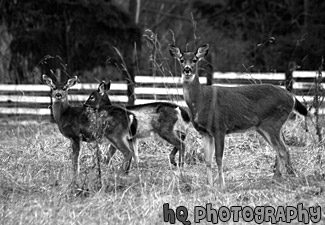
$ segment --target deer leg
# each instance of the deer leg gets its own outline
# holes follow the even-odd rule
[[[274,136],[273,134],[264,129],[260,128],[258,128],[257,131],[272,147],[276,152],[277,153],[275,161],[275,166],[274,177],[280,177],[282,176],[281,171],[281,166],[282,162],[279,162],[279,150],[273,140],[273,143],[272,140],[272,136]]]
[[[73,178],[73,183],[75,183],[78,178],[79,172],[79,157],[80,153],[81,139],[78,137],[74,137],[76,138],[71,138],[72,154],[72,160]]]
[[[175,160],[175,155],[177,154],[178,150],[176,147],[174,147],[169,156],[170,163],[175,166],[177,166],[177,164]]]
[[[224,144],[225,134],[223,133],[219,133],[214,136],[215,145],[215,155],[218,168],[219,180],[219,182],[221,189],[225,189],[225,183],[223,173],[223,162]]]
[[[282,134],[281,136],[279,131],[278,141],[278,145],[281,153],[281,155],[283,155],[285,161],[285,165],[287,173],[291,175],[295,175],[295,173],[291,163],[289,150],[284,142]]]
[[[174,149],[172,151],[169,156],[171,164],[177,166],[176,162],[175,161],[175,155],[179,150],[179,166],[182,167],[184,163],[185,144],[184,143],[182,139],[177,134],[173,129],[164,129],[158,133],[161,138],[162,138],[171,144],[174,145]]]
[[[117,139],[117,138],[110,139],[110,140],[115,147],[116,148],[123,154],[124,158],[121,168],[124,173],[127,174],[130,168],[132,157],[134,154],[134,152],[132,151],[127,139],[127,136],[125,135],[119,135],[120,138]]]
[[[126,139],[127,138],[125,138],[122,143],[123,143],[121,147],[123,147],[121,148],[126,150],[123,150],[124,160],[123,165],[122,163],[122,167],[126,174],[128,174],[131,164],[132,160],[132,155],[135,159],[135,154],[133,150],[131,150],[132,146],[131,148],[129,144]]]
[[[185,161],[185,146],[184,141],[186,137],[186,134],[180,131],[176,131],[176,133],[179,139],[180,139],[183,146],[182,151],[180,151],[179,158],[179,163],[183,162],[182,163],[181,166],[183,166]],[[174,159],[175,157],[176,152],[177,154],[177,150],[174,154]],[[171,153],[172,154],[175,148],[175,146]]]
[[[129,145],[131,149],[134,153],[134,158],[137,165],[138,165],[140,160],[139,159],[138,144],[139,142],[137,138],[132,138],[134,139],[128,140]]]
[[[178,148],[174,146],[172,151],[171,152],[169,156],[170,162],[172,165],[177,166],[176,162],[175,161],[175,155],[177,154],[178,150]],[[179,133],[177,133],[178,135],[179,137]]]
[[[108,164],[109,164],[109,163],[111,159],[115,153],[117,149],[116,148],[114,145],[110,144],[109,148],[106,154],[106,158],[105,163]]]
[[[139,163],[138,148],[138,141],[137,139],[133,139],[133,141],[130,141],[129,145],[132,146],[132,150],[134,150],[134,153],[135,157],[134,157],[137,164]],[[117,150],[115,146],[111,144],[108,151],[107,151],[106,155],[107,159],[105,161],[106,164],[108,164],[113,156],[116,152],[116,150]]]
[[[179,139],[183,141],[183,143],[186,137],[186,134],[184,132],[180,131],[177,130],[176,133]],[[177,154],[178,150],[175,146],[170,154],[170,156],[174,156],[174,159],[176,154]]]
[[[133,139],[133,147],[135,158],[136,163],[139,164],[139,160],[140,162],[139,158],[138,145],[139,142],[137,138]]]
[[[213,154],[215,150],[215,146],[214,137],[213,137],[208,134],[202,134],[202,136],[205,154],[205,160],[207,172],[207,177],[208,185],[213,186],[213,177],[212,173],[213,159]]]
[[[294,174],[294,171],[291,164],[289,151],[288,150],[281,137],[280,132],[279,130],[273,130],[271,126],[268,127],[270,128],[263,128],[259,127],[257,130],[258,133],[262,135],[269,144],[276,150],[277,154],[275,162],[275,169],[274,176],[275,178],[280,177],[281,177],[281,169],[284,165],[286,169],[289,174]]]
[[[276,169],[279,165],[278,166],[279,162],[279,159],[277,154],[276,156],[274,166],[274,170],[273,171],[275,174]]]
[[[98,191],[102,186],[102,181],[100,161],[101,155],[99,147],[97,143],[96,142],[96,146],[95,150],[96,154],[97,161],[96,159],[97,167],[98,176],[97,179],[97,185]]]

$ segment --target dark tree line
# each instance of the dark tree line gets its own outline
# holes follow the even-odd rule
[[[325,6],[325,2],[320,0],[312,0],[264,1],[252,0],[246,1],[232,0],[225,4],[211,4],[199,2],[195,3],[197,9],[202,15],[206,15],[207,23],[228,36],[235,37],[243,42],[248,42],[245,56],[250,59],[254,66],[253,70],[269,71],[276,70],[285,71],[288,63],[294,62],[305,70],[317,70],[324,52],[325,36],[325,16],[324,12]],[[269,37],[274,37],[274,41],[270,41]]]
[[[137,42],[139,47],[141,35],[139,27],[133,21],[128,12],[124,11],[111,1],[99,0],[94,1],[86,0],[48,0],[40,1],[26,0],[22,1],[10,0],[1,1],[3,14],[2,19],[2,24],[6,26],[13,38],[10,44],[11,55],[10,70],[13,75],[11,82],[19,83],[26,82],[27,75],[23,70],[32,70],[45,55],[60,56],[72,73],[81,72],[85,70],[92,70],[94,67],[103,66],[108,63],[112,65],[120,65],[121,60],[113,47],[117,47],[125,58],[126,64],[132,64],[131,58],[128,53],[129,49],[133,49],[133,43]],[[27,60],[26,65],[23,63]]]
[[[169,29],[174,31],[176,43],[184,48],[187,44],[192,49],[199,44],[210,42],[212,58],[212,64],[215,70],[221,71],[254,72],[285,72],[289,65],[305,70],[317,70],[324,55],[325,37],[325,2],[321,0],[221,0],[211,1],[207,0],[193,1],[171,1],[165,0],[159,5],[155,2],[146,1],[142,17],[144,24],[153,29],[162,40],[162,47],[173,41]],[[192,16],[196,22],[196,43],[194,39],[194,34]]]
[[[144,46],[142,35],[146,29],[152,30],[158,37],[160,50],[168,63],[173,63],[168,57],[168,45],[172,43],[177,45],[184,49],[192,50],[201,44],[209,43],[211,47],[209,55],[211,64],[214,70],[222,71],[255,72],[285,72],[289,69],[317,70],[324,55],[325,37],[325,2],[321,0],[196,0],[127,0],[46,0],[42,1],[24,0],[1,0],[0,35],[0,75],[4,83],[16,83],[37,82],[31,72],[42,58],[46,55],[59,55],[67,65],[71,73],[80,73],[84,81],[94,82],[108,77],[112,79],[129,79],[131,83],[134,75],[138,73],[145,74],[150,72],[149,56],[152,50]],[[121,71],[121,58],[113,47],[117,47],[125,61],[127,73],[115,74]],[[138,15],[139,20],[135,21],[134,14]],[[97,74],[89,76],[95,71],[101,71]],[[103,70],[97,68],[112,68]],[[140,12],[136,12],[139,5]]]

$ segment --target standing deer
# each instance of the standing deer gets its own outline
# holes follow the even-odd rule
[[[81,141],[92,142],[99,138],[104,137],[121,151],[124,156],[124,161],[121,168],[126,172],[128,171],[132,158],[133,151],[130,147],[129,139],[135,134],[137,123],[135,116],[130,112],[120,107],[116,106],[105,107],[99,110],[97,119],[94,114],[89,112],[86,107],[73,107],[69,105],[68,98],[68,90],[77,83],[78,78],[75,76],[62,84],[54,81],[46,75],[43,75],[43,80],[52,89],[52,110],[54,119],[62,135],[71,140],[72,150],[72,156],[73,176],[74,182],[78,175],[79,171],[79,157]],[[96,122],[101,125],[97,126]],[[94,130],[95,128],[99,130]]]
[[[138,156],[138,143],[137,138],[145,138],[154,133],[174,146],[173,150],[170,154],[170,162],[176,166],[175,157],[176,154],[179,150],[179,166],[184,162],[185,145],[184,140],[186,136],[185,132],[190,122],[189,116],[186,110],[175,104],[167,102],[156,102],[154,103],[150,103],[125,107],[133,113],[134,113],[138,121],[138,127],[136,136],[133,140],[135,145],[134,148],[137,162],[139,161]],[[91,93],[88,99],[85,103],[85,106],[89,106],[93,108],[99,108],[103,106],[111,105],[111,102],[109,98],[110,82],[106,83],[104,81],[99,84],[98,90]],[[114,146],[109,149],[108,156],[108,162],[114,154],[116,150]]]
[[[307,116],[307,109],[289,92],[279,87],[267,84],[253,85],[248,85],[235,87],[205,86],[200,84],[197,69],[198,62],[208,53],[209,45],[207,44],[198,48],[196,52],[186,52],[182,53],[178,47],[171,45],[169,49],[171,55],[179,61],[181,68],[184,98],[190,110],[193,126],[199,131],[203,138],[208,184],[213,185],[212,167],[213,159],[213,152],[215,154],[219,175],[219,181],[222,188],[226,188],[223,173],[223,164],[224,140],[226,134],[245,131],[249,129],[254,129],[275,149],[277,154],[274,178],[281,177],[281,169],[284,163],[288,173],[294,174],[293,169],[291,165],[289,153],[282,139],[281,131],[283,126],[293,111],[297,111],[300,115]]]

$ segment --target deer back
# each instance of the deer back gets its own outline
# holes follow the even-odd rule
[[[229,87],[217,87],[219,86],[204,87],[201,93],[201,101],[199,101],[190,108],[193,115],[193,122],[209,131],[211,133],[222,130],[227,133],[244,131],[250,128],[258,127],[262,123],[268,120],[274,120],[286,117],[292,112],[294,104],[294,99],[292,94],[281,88],[273,85],[264,84],[262,85],[252,85],[227,88]]]

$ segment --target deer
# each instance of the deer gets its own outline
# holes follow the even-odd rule
[[[169,156],[170,162],[172,165],[177,166],[175,159],[175,155],[179,150],[179,160],[178,165],[182,167],[184,162],[185,146],[186,148],[184,141],[186,137],[186,131],[190,122],[189,114],[185,109],[173,103],[167,102],[155,102],[151,103],[137,105],[126,106],[126,109],[134,113],[138,121],[138,127],[135,138],[133,139],[135,155],[135,161],[139,164],[138,147],[138,139],[146,138],[154,134],[156,134],[169,143],[174,146],[174,147]],[[112,105],[109,96],[111,82],[102,81],[99,85],[97,90],[91,93],[84,105],[95,109],[104,106]],[[108,151],[106,163],[108,163],[116,151],[116,149],[113,145]]]
[[[69,79],[64,83],[57,82],[57,81],[44,74],[42,77],[45,84],[51,88],[52,107],[53,117],[62,135],[67,138],[70,139],[72,148],[72,158],[73,184],[79,175],[79,159],[81,142],[93,142],[104,137],[112,144],[118,148],[124,156],[124,160],[122,164],[121,169],[126,173],[128,172],[134,152],[131,145],[132,139],[136,132],[137,126],[137,121],[134,114],[121,107],[115,106],[108,106],[100,108],[97,115],[83,106],[70,106],[68,99],[68,90],[77,83],[79,77],[75,76]]]
[[[213,154],[215,155],[219,177],[219,185],[225,190],[225,184],[223,172],[223,160],[225,135],[238,132],[244,132],[250,129],[254,130],[264,138],[273,148],[277,153],[273,178],[278,180],[282,176],[281,171],[285,168],[288,174],[295,174],[291,164],[289,152],[283,140],[282,133],[282,128],[292,113],[294,112],[306,117],[308,112],[305,106],[295,98],[293,94],[286,90],[274,85],[268,84],[262,84],[246,85],[234,87],[212,86],[205,86],[199,83],[198,64],[208,53],[209,49],[209,44],[201,46],[195,51],[187,51],[183,53],[180,49],[174,45],[169,46],[170,55],[176,59],[180,64],[183,87],[183,94],[185,101],[189,108],[193,126],[199,132],[202,137],[203,147],[205,155],[205,160],[208,185],[213,186],[213,176],[212,172],[213,160]]]

